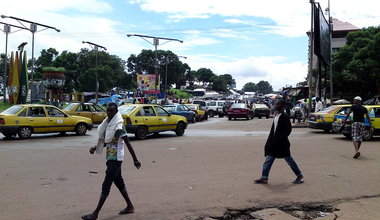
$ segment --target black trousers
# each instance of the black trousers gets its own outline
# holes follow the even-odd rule
[[[125,184],[123,178],[122,179],[121,167],[122,161],[109,160],[108,159],[106,163],[107,167],[105,178],[102,185],[102,196],[107,197],[109,194],[111,188],[112,182],[116,185],[120,192],[122,192],[126,190]]]

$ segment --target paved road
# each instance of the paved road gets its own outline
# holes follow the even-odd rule
[[[269,185],[254,185],[253,180],[260,176],[263,158],[263,148],[273,119],[235,120],[229,121],[225,118],[213,118],[208,121],[189,125],[184,137],[178,137],[171,131],[156,137],[151,137],[143,141],[134,140],[131,134],[132,143],[143,167],[139,170],[134,168],[129,154],[123,164],[123,172],[131,198],[136,208],[136,213],[128,216],[120,216],[116,213],[126,206],[116,187],[112,188],[110,196],[100,214],[99,219],[115,220],[120,219],[194,219],[200,216],[222,216],[227,207],[242,208],[290,204],[300,202],[320,202],[380,195],[380,138],[363,144],[362,157],[358,160],[352,159],[353,149],[351,142],[340,135],[324,133],[306,128],[295,128],[291,134],[292,152],[305,176],[305,183],[301,185],[290,184],[294,176],[284,160],[277,160],[273,166]],[[27,140],[0,141],[0,219],[80,219],[81,215],[93,210],[97,202],[105,168],[105,155],[89,155],[88,148],[96,143],[96,129],[83,136],[66,135],[62,137],[52,134],[35,136]],[[99,172],[94,174],[88,171]]]

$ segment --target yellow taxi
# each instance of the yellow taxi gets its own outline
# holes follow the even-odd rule
[[[321,129],[328,133],[332,130],[332,124],[334,120],[334,115],[338,112],[345,111],[349,109],[351,105],[334,105],[327,107],[321,111],[312,113],[310,113],[309,118],[309,127],[315,129]]]
[[[367,118],[365,116],[364,120],[364,123],[365,129],[363,133],[363,139],[366,140],[370,140],[372,139],[374,135],[380,135],[380,105],[365,105],[363,106],[367,108],[371,122],[372,126],[374,130],[373,134],[370,130],[370,126]],[[340,111],[335,114],[334,122],[332,126],[333,126],[333,131],[337,133],[339,133],[339,131],[348,112],[348,108],[346,111]],[[351,138],[351,121],[353,118],[353,114],[352,112],[350,116],[347,120],[346,125],[342,131],[342,133],[345,137],[350,138]]]
[[[65,112],[70,115],[74,115],[86,117],[91,119],[94,124],[98,124],[102,122],[107,116],[106,111],[100,106],[96,104],[92,103],[70,103],[70,104],[66,106],[63,110]]]
[[[53,133],[58,132],[62,134],[66,132],[74,132],[78,135],[85,135],[87,131],[92,129],[93,125],[91,119],[85,117],[75,116],[71,116],[65,113],[57,107],[51,105],[31,104],[25,104],[21,105],[14,105],[0,113],[0,132],[7,138],[11,138],[18,135],[20,139],[30,138],[33,133]]]
[[[196,113],[196,121],[207,120],[208,118],[208,114],[207,116],[206,112],[200,104],[185,104],[188,108]]]
[[[170,131],[174,131],[177,136],[182,136],[185,132],[186,127],[187,129],[187,121],[185,117],[177,115],[173,115],[169,113],[162,107],[158,105],[152,104],[126,104],[118,107],[120,113],[122,114],[127,132],[135,134],[136,138],[141,140],[146,138],[149,133],[158,134],[159,132]]]

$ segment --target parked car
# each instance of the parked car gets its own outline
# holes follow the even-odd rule
[[[98,124],[102,122],[107,116],[106,111],[100,106],[94,103],[71,103],[62,110],[66,113],[70,115],[74,115],[86,117],[91,119],[94,124]]]
[[[196,116],[196,121],[207,120],[208,118],[208,114],[207,116],[206,111],[204,108],[203,109],[201,105],[197,104],[185,104],[185,106],[186,106],[191,110],[195,112]]]
[[[209,117],[208,112],[208,108],[207,101],[203,100],[194,100],[190,103],[193,104],[199,104],[205,112],[205,118],[207,121],[208,115]]]
[[[66,132],[74,132],[78,135],[85,135],[87,131],[93,129],[93,124],[90,118],[69,115],[56,107],[51,105],[31,104],[25,104],[21,105],[16,105],[12,106],[0,113],[0,131],[5,137],[10,138],[18,135],[20,139],[30,138],[33,133],[53,133],[58,132],[62,134]]]
[[[370,125],[367,118],[365,116],[365,123],[364,121],[365,129],[363,135],[363,139],[366,140],[370,140],[372,139],[374,135],[380,135],[380,105],[365,105],[363,106],[367,108],[371,121],[372,126],[374,129],[374,133],[370,132]],[[334,121],[332,125],[333,130],[334,132],[339,133],[339,131],[346,116],[348,112],[348,107],[347,109],[339,111],[334,117]],[[347,138],[351,138],[351,122],[353,117],[353,113],[352,112],[349,118],[348,118],[345,126],[343,130],[342,129],[342,134]]]
[[[234,103],[228,110],[228,118],[230,121],[233,117],[236,121],[236,118],[246,118],[247,120],[255,118],[254,117],[254,112],[247,104],[243,103]]]
[[[162,106],[165,110],[172,114],[179,115],[186,117],[187,121],[190,122],[195,123],[196,121],[196,113],[188,108],[186,105],[182,104],[174,104],[172,105],[166,105]]]
[[[266,117],[268,119],[270,116],[270,110],[267,105],[263,104],[258,104],[254,103],[252,106],[252,108],[254,112],[254,116],[259,118],[260,120],[262,117]]]
[[[325,131],[326,132],[330,132],[332,129],[332,124],[334,120],[334,115],[337,113],[342,111],[345,112],[349,109],[351,105],[333,105],[326,108],[319,112],[310,113],[309,118],[309,127],[315,129],[321,129]]]
[[[160,132],[169,131],[174,131],[178,136],[182,136],[184,134],[187,127],[187,121],[185,117],[177,115],[172,115],[159,105],[151,104],[129,104],[125,105],[122,105],[118,107],[120,113],[122,114],[127,132],[135,134],[136,138],[141,140],[146,138],[148,134],[152,133],[157,134]]]
[[[208,111],[208,116],[211,117],[215,117],[213,116],[218,115],[219,117],[223,117],[225,115],[223,110],[226,108],[226,101],[220,100],[212,100],[207,102]]]

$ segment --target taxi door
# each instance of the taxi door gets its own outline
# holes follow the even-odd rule
[[[43,107],[42,106],[39,106],[35,107],[29,107],[27,113],[27,124],[33,128],[34,132],[38,133],[41,132],[48,132],[49,130],[49,120],[47,116]]]
[[[91,118],[93,123],[101,123],[104,119],[107,116],[105,111],[100,107],[96,105],[89,105],[91,113]]]
[[[67,115],[57,108],[53,107],[46,107],[46,111],[48,112],[50,128],[49,129],[50,132],[54,132],[73,131],[74,129],[74,125],[69,117],[67,117]]]
[[[75,111],[75,115],[85,117],[92,119],[92,114],[90,108],[90,106],[88,105],[83,104],[79,104],[79,105]]]
[[[380,131],[380,107],[374,107],[369,113],[369,114],[371,121],[372,126],[376,131]]]
[[[172,120],[171,119],[169,115],[163,108],[159,106],[155,106],[154,108],[157,114],[158,120],[159,118],[160,126],[160,130],[172,130],[176,128],[176,123]]]
[[[142,115],[144,119],[144,123],[148,128],[148,132],[152,132],[159,131],[160,129],[160,121],[155,112],[152,106],[143,106],[142,109]]]

